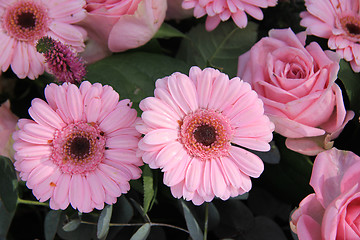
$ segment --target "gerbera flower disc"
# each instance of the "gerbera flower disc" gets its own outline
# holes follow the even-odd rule
[[[244,148],[260,151],[267,151],[271,149],[269,143],[272,139],[273,124],[264,113],[263,104],[249,84],[236,77],[230,80],[227,75],[211,68],[201,69],[197,67],[191,67],[189,76],[179,73],[175,73],[170,76],[156,81],[155,96],[141,100],[140,107],[143,111],[142,120],[137,123],[136,127],[144,136],[139,143],[138,155],[152,168],[161,168],[164,173],[164,183],[171,188],[173,196],[179,198],[183,196],[186,200],[192,200],[197,206],[205,201],[210,201],[216,196],[224,200],[248,192],[251,188],[251,182],[250,177],[259,177],[263,170],[264,166],[260,158]]]
[[[34,120],[20,119],[18,123],[19,130],[14,133],[15,167],[21,178],[33,192],[36,198],[43,202],[50,199],[50,208],[55,209],[64,209],[70,204],[82,212],[91,212],[93,208],[102,209],[105,203],[113,204],[120,195],[127,192],[130,188],[129,181],[140,177],[141,171],[138,166],[142,165],[141,158],[136,156],[136,150],[140,136],[135,127],[137,116],[136,110],[131,108],[131,103],[128,99],[119,101],[119,95],[109,86],[97,83],[93,85],[86,81],[78,87],[73,84],[66,83],[62,85],[50,84],[45,89],[46,102],[40,99],[34,99],[28,113]]]
[[[0,65],[1,71],[6,71],[10,65],[15,74],[20,78],[28,77],[34,79],[44,72],[44,57],[39,53],[37,53],[35,47],[37,40],[45,36],[49,36],[71,46],[77,51],[82,51],[84,47],[84,39],[85,31],[81,28],[72,24],[80,21],[86,17],[84,8],[86,2],[83,0],[0,0]]]
[[[359,1],[347,0],[336,0],[338,1],[320,0],[315,1],[309,0],[305,0],[305,4],[307,11],[302,12],[300,15],[302,19],[300,23],[302,26],[306,27],[307,33],[320,37],[328,39],[328,44],[329,48],[335,50],[343,58],[351,64],[352,69],[356,72],[360,72],[360,6]]]
[[[206,28],[209,32],[215,29],[221,21],[226,21],[231,17],[234,21],[237,26],[244,29],[247,25],[248,20],[247,19],[246,13],[258,20],[262,20],[264,16],[260,8],[266,8],[270,6],[274,6],[277,4],[277,0],[262,0],[258,1],[240,0],[183,0],[182,7],[185,9],[194,9],[194,15],[196,18],[200,18],[208,14],[206,21]]]

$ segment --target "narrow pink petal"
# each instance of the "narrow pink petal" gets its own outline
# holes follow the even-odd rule
[[[83,201],[78,206],[78,210],[81,212],[88,213],[92,211],[94,207],[91,199],[91,190],[89,189],[93,186],[90,186],[85,176],[81,176],[82,180],[83,194]]]
[[[248,23],[247,17],[244,11],[237,11],[236,13],[232,14],[232,18],[237,26],[240,28],[245,28],[247,25],[247,21]]]
[[[191,111],[195,111],[198,107],[196,90],[194,84],[190,79],[189,77],[183,74],[179,73],[175,73],[169,77],[168,84],[170,92],[173,97],[175,101],[182,110],[187,113]]]
[[[252,150],[261,151],[265,152],[269,151],[271,147],[268,142],[271,141],[271,136],[272,136],[271,134],[269,138],[267,137],[264,139],[259,138],[237,137],[238,136],[233,137],[231,141],[236,144],[243,147],[248,148]]]
[[[2,43],[0,47],[0,66],[2,71],[5,72],[8,68],[10,64],[13,59],[14,49],[17,42],[14,38],[11,37],[6,34],[2,33],[0,33],[0,36],[2,40]]]
[[[220,74],[215,80],[213,86],[210,101],[209,99],[208,107],[212,109],[218,109],[222,106],[226,99],[225,97],[227,92],[228,92],[229,80],[228,76],[225,74]]]
[[[185,155],[178,163],[177,167],[176,167],[164,172],[164,178],[163,180],[165,185],[172,187],[173,186],[179,183],[185,179],[185,174],[187,171],[188,165],[190,162],[191,157],[187,155]]]
[[[23,131],[30,135],[35,137],[38,138],[50,140],[54,138],[55,130],[54,128],[43,125],[37,124],[31,122],[26,124],[23,127]]]
[[[196,85],[198,96],[199,107],[202,108],[208,108],[208,105],[211,98],[211,93],[213,82],[213,81],[216,76],[211,76],[215,74],[215,70],[210,68],[208,68],[203,70],[203,72],[199,75],[197,77],[196,81]]]
[[[30,174],[28,179],[26,183],[29,188],[32,189],[37,185],[39,184],[49,177],[50,177],[51,174],[53,174],[57,167],[50,161],[46,161],[36,167]]]
[[[100,114],[101,108],[101,99],[97,98],[93,98],[86,107],[86,104],[84,107],[87,120],[87,122],[92,122],[96,123],[98,120]]]
[[[79,89],[76,85],[72,84],[70,84],[68,88],[67,97],[68,108],[74,122],[78,122],[82,120],[83,112],[83,99]]]
[[[217,15],[213,16],[207,16],[205,24],[205,27],[207,31],[212,31],[218,26],[221,21],[220,17]]]
[[[84,199],[84,191],[83,180],[80,174],[75,174],[71,176],[71,179],[69,185],[69,201],[73,208],[75,209],[79,208],[86,199]]]
[[[105,175],[111,178],[113,182],[117,184],[124,183],[130,180],[131,178],[131,173],[126,170],[128,169],[120,168],[116,168],[106,164],[101,163],[98,165],[98,169],[102,171]]]
[[[40,124],[44,123],[48,126],[55,127],[53,128],[60,129],[65,125],[63,121],[55,111],[44,101],[40,99],[37,98],[32,100],[32,105],[29,110],[30,115],[34,120]],[[34,113],[36,114],[31,114]]]
[[[238,167],[233,161],[233,160],[226,157],[221,157],[223,158],[220,158],[221,163],[224,170],[224,173],[229,181],[235,188],[239,188],[242,187],[241,176],[241,174]]]
[[[212,189],[213,193],[217,196],[222,196],[225,191],[227,186],[226,185],[223,172],[222,171],[221,167],[218,162],[218,159],[212,159],[208,161],[211,161],[211,181]]]
[[[185,152],[182,148],[183,146],[179,142],[175,141],[166,145],[162,150],[160,150],[156,158],[156,163],[160,168],[164,168],[166,165],[170,164],[169,162],[173,161],[177,162],[178,161],[184,156]]]
[[[23,140],[30,143],[37,144],[49,144],[49,140],[47,139],[46,139],[35,137],[31,135],[24,131],[19,131],[18,133],[18,137]]]
[[[148,110],[144,112],[143,112],[141,118],[142,116],[142,119],[145,123],[146,124],[153,128],[165,128],[176,129],[179,127],[179,123],[174,119],[169,117],[166,115],[153,111]]]
[[[196,158],[193,158],[190,163],[187,169],[186,173],[185,184],[186,188],[190,191],[194,191],[198,188],[201,183],[203,177],[204,161],[201,160]]]
[[[13,60],[11,64],[11,67],[14,73],[20,78],[24,78],[28,75],[29,69],[29,58],[27,49],[28,47],[32,47],[27,42],[19,41],[18,41],[16,46],[14,50]]]
[[[69,202],[69,192],[71,176],[70,174],[63,173],[59,178],[55,188],[53,198],[55,202],[59,207],[59,208],[64,209],[68,206]]]
[[[239,166],[240,170],[246,174],[252,177],[259,177],[261,173],[262,173],[264,169],[264,165],[261,159],[256,155],[239,147],[231,146],[229,150],[230,155],[233,159],[235,163]]]
[[[53,193],[59,178],[61,175],[62,174],[58,168],[56,168],[54,172],[47,178],[42,182],[35,186],[33,190],[34,195],[38,198],[40,202],[43,202],[47,200],[51,197],[52,197]]]
[[[18,150],[18,155],[22,157],[47,157],[49,158],[51,154],[52,150],[50,146],[46,145],[32,145],[34,146],[29,146],[29,147]]]
[[[119,101],[119,94],[115,91],[114,91],[112,87],[108,86],[104,86],[101,94],[102,106],[99,118],[99,121],[101,121],[111,112],[115,109]]]
[[[105,194],[115,198],[120,196],[121,195],[121,191],[118,185],[101,171],[98,168],[97,170],[96,168],[95,173],[99,179],[105,191]]]
[[[166,129],[158,129],[153,131],[152,131],[145,135],[143,139],[144,143],[151,145],[155,145],[172,142],[175,141],[178,137],[178,131],[174,130]]]
[[[139,159],[136,155],[135,151],[131,150],[114,149],[110,149],[105,151],[105,158],[115,162],[121,163],[134,164],[139,163]]]
[[[106,146],[113,149],[134,149],[138,146],[139,138],[134,136],[123,136],[119,135],[121,136],[109,137],[106,142]]]

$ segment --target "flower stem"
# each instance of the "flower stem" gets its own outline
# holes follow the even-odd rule
[[[182,231],[188,234],[189,234],[189,231],[180,227],[179,227],[172,225],[163,223],[159,223],[147,222],[151,225],[149,226],[158,226],[171,228]],[[143,223],[110,223],[109,226],[118,227],[141,226],[145,224]],[[97,223],[85,221],[81,220],[81,223],[93,225],[97,225]]]
[[[21,199],[22,198],[18,198],[17,203],[20,204],[33,205],[38,206],[42,206],[49,207],[48,203],[36,201]]]
[[[203,240],[207,240],[208,227],[208,223],[209,209],[209,202],[206,202],[205,205],[205,216],[204,227],[204,231]]]

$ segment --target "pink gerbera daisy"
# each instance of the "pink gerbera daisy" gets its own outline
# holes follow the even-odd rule
[[[130,189],[129,180],[140,178],[141,172],[138,166],[142,165],[141,159],[136,156],[136,150],[140,135],[135,128],[135,122],[137,118],[137,111],[131,108],[131,102],[127,100],[119,101],[119,95],[109,86],[97,83],[93,85],[86,81],[78,87],[73,84],[65,83],[60,86],[52,83],[45,88],[45,96],[48,103],[40,99],[34,99],[28,113],[35,120],[20,119],[18,123],[19,130],[14,133],[15,167],[20,174],[21,179],[25,181],[28,188],[33,189],[33,195],[42,202],[50,199],[50,208],[55,209],[64,209],[70,204],[81,212],[91,212],[93,208],[100,209],[104,208],[104,203],[113,204],[120,195]]]
[[[227,75],[211,68],[202,70],[197,67],[191,67],[189,76],[179,73],[175,73],[170,76],[156,81],[155,97],[149,97],[141,101],[140,107],[143,111],[142,120],[136,125],[137,130],[144,134],[144,138],[140,140],[138,153],[151,168],[161,168],[164,173],[164,183],[171,188],[173,196],[179,198],[183,196],[186,200],[192,200],[197,206],[205,201],[210,201],[216,196],[224,200],[247,192],[251,189],[251,182],[250,177],[259,177],[263,170],[264,166],[260,158],[241,147],[262,151],[267,151],[271,149],[269,143],[272,139],[272,133],[274,126],[264,114],[263,104],[249,84],[236,77],[230,80]]]
[[[246,13],[258,20],[262,20],[264,16],[260,8],[266,8],[270,6],[274,6],[277,4],[277,0],[183,0],[182,7],[185,9],[190,9],[194,8],[194,15],[196,18],[200,18],[207,14],[206,25],[206,30],[211,31],[215,29],[221,21],[226,21],[231,17],[239,28],[245,28],[247,25],[247,18]]]
[[[28,77],[33,80],[45,71],[44,58],[41,53],[37,53],[35,47],[37,40],[45,36],[49,36],[66,44],[71,46],[77,51],[83,50],[84,46],[84,37],[85,33],[83,29],[77,26],[71,24],[78,22],[85,18],[85,11],[83,8],[86,3],[84,0],[0,0],[0,63],[1,71],[6,71],[10,65],[14,73],[20,78]]]
[[[300,23],[302,26],[306,27],[309,34],[328,39],[328,44],[329,48],[335,50],[341,57],[350,62],[352,69],[356,72],[360,72],[360,5],[359,1],[355,0],[305,0],[307,11],[300,14],[302,19]]]

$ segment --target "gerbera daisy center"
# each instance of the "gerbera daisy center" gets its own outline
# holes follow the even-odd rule
[[[180,129],[180,142],[183,144],[189,155],[199,158],[203,160],[214,158],[227,155],[230,145],[230,141],[232,134],[232,130],[228,120],[220,113],[214,110],[201,109],[189,114],[183,119]]]
[[[32,1],[18,1],[11,6],[7,8],[2,20],[3,28],[7,31],[9,35],[17,40],[28,42],[33,42],[45,35],[48,29],[48,17],[46,9],[42,6]]]
[[[70,145],[70,154],[75,156],[78,158],[87,156],[90,152],[90,144],[89,139],[85,137],[80,136],[72,139],[72,141]]]
[[[96,124],[92,124],[80,122],[71,124],[56,133],[52,144],[53,146],[51,158],[60,168],[63,172],[72,174],[83,173],[94,170],[100,162],[104,159],[105,145],[106,140],[103,133]]]
[[[194,137],[198,143],[200,143],[206,146],[210,146],[212,144],[216,141],[216,131],[214,127],[213,126],[205,125],[200,125],[194,132]]]
[[[349,36],[360,39],[360,20],[358,17],[352,16],[345,16],[340,19],[340,22],[343,29],[347,32]]]

